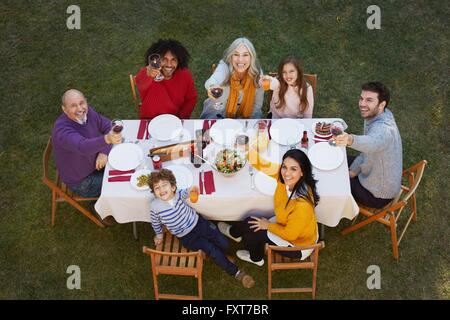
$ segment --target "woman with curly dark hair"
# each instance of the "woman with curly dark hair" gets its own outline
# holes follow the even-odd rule
[[[151,119],[161,114],[172,114],[180,118],[185,119],[189,119],[197,101],[197,93],[192,75],[188,67],[190,56],[187,50],[179,41],[171,39],[160,39],[152,44],[145,54],[145,67],[141,68],[136,77],[136,83],[138,88],[142,103],[140,110],[140,118]],[[160,58],[160,67],[153,66],[149,63],[150,57],[154,54],[158,54]]]
[[[267,174],[277,180],[277,185],[274,196],[274,206],[275,216],[269,220],[262,217],[250,217],[231,226],[223,222],[219,222],[219,230],[227,236],[237,242],[243,240],[246,250],[239,250],[235,253],[239,259],[261,266],[264,264],[264,248],[265,244],[284,246],[305,246],[315,244],[318,240],[318,228],[314,210],[320,199],[316,189],[316,182],[313,177],[311,162],[303,151],[295,149],[286,152],[283,156],[281,166],[267,161],[259,157],[255,150],[251,150],[250,158],[255,168]],[[284,255],[295,258],[305,259],[310,255],[312,250],[300,250],[302,251],[285,252]]]

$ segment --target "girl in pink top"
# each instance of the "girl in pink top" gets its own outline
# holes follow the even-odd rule
[[[303,70],[300,61],[294,56],[288,56],[280,62],[278,69],[278,79],[267,75],[263,77],[270,78],[270,89],[274,91],[270,103],[270,111],[272,114],[272,118],[312,118],[314,103],[314,97],[312,87],[309,83],[306,82],[303,76]]]

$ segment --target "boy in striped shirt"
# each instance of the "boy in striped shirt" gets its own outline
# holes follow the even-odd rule
[[[229,274],[241,282],[244,287],[250,288],[254,285],[254,281],[252,277],[239,268],[226,257],[225,252],[229,245],[228,241],[222,233],[220,233],[215,225],[202,217],[191,207],[185,202],[193,188],[198,190],[198,186],[194,186],[188,189],[177,190],[176,179],[172,172],[166,168],[150,173],[149,182],[150,190],[156,197],[151,206],[151,223],[156,235],[154,238],[155,245],[161,244],[163,237],[163,231],[162,226],[165,225],[169,232],[180,239],[181,243],[187,248],[191,250],[201,250],[207,254],[215,263]]]

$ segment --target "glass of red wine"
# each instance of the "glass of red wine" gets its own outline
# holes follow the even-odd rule
[[[328,140],[329,145],[334,146],[336,146],[335,136],[336,137],[340,135],[347,129],[347,124],[346,126],[345,122],[338,120],[335,121],[333,121],[331,126],[330,129],[330,133],[332,134],[333,138],[333,139]]]
[[[148,59],[149,64],[152,69],[161,70],[161,59],[160,55],[155,53],[156,54],[151,54]],[[163,80],[164,78],[164,77],[160,72],[154,79],[154,81],[158,82]]]
[[[124,127],[124,125],[123,121],[118,119],[115,119],[111,121],[111,130],[115,133],[121,133]],[[122,141],[123,143],[124,139],[122,136]]]
[[[223,93],[223,88],[219,87],[214,87],[210,89],[211,93],[212,96],[217,99],[221,97]],[[223,108],[223,103],[219,101],[216,101],[213,105],[213,107],[217,110],[222,110]]]

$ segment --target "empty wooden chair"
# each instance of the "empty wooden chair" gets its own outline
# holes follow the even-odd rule
[[[143,248],[143,253],[150,255],[154,289],[155,299],[198,300],[202,300],[202,282],[203,260],[203,254],[201,250],[193,252],[183,247],[178,238],[174,236],[165,229],[163,243],[157,246],[156,249],[151,249],[145,246]],[[158,280],[158,275],[161,274],[183,276],[191,276],[197,278],[197,283],[198,295],[186,295],[163,293],[159,293]]]
[[[368,217],[360,222],[344,229],[340,234],[345,235],[359,229],[364,226],[376,221],[390,228],[393,255],[395,259],[399,259],[398,247],[411,221],[417,219],[417,213],[416,190],[422,178],[427,161],[423,159],[422,161],[403,171],[403,176],[406,181],[406,185],[402,185],[401,189],[397,197],[388,205],[381,209],[371,208],[359,205],[361,214]],[[398,232],[397,231],[399,218],[408,204],[411,204],[410,213],[405,225],[399,237],[397,237]]]
[[[69,190],[65,184],[61,180],[57,170],[55,170],[55,178],[51,179],[49,171],[49,164],[51,156],[52,146],[51,138],[49,138],[43,156],[43,173],[42,182],[50,188],[52,192],[52,215],[51,222],[53,227],[55,223],[56,211],[58,202],[67,202],[73,206],[84,215],[94,222],[100,227],[105,227],[99,219],[95,216],[88,210],[79,204],[79,202],[91,201],[95,201],[99,198],[95,197],[86,198],[79,196]]]
[[[268,265],[268,299],[271,299],[273,293],[311,293],[313,299],[315,299],[317,270],[318,266],[318,256],[320,249],[326,245],[321,241],[318,243],[310,246],[294,247],[286,247],[267,245],[266,244]],[[272,272],[276,270],[291,270],[294,269],[308,269],[312,270],[312,287],[300,287],[278,288],[273,288]],[[280,254],[280,252],[306,250],[311,249],[313,250],[310,256],[304,260],[289,258]]]

